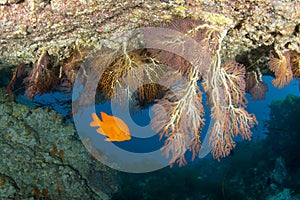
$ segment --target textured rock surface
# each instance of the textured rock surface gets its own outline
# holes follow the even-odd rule
[[[277,45],[281,48],[300,51],[299,31],[300,23],[300,6],[298,1],[286,0],[275,1],[271,0],[241,1],[226,1],[220,0],[204,1],[200,0],[196,1],[154,1],[121,1],[81,0],[58,1],[26,0],[15,5],[13,1],[4,1],[0,5],[0,61],[11,64],[28,63],[36,61],[44,49],[48,50],[49,54],[54,56],[61,60],[69,57],[76,48],[84,46],[92,48],[97,47],[102,39],[108,38],[113,34],[143,26],[161,23],[180,18],[190,18],[202,20],[206,23],[214,25],[217,29],[226,30],[227,34],[223,42],[223,54],[230,58],[263,46]]]
[[[0,152],[1,156],[0,171],[0,199],[27,199],[45,197],[49,199],[109,199],[110,195],[117,190],[116,172],[104,166],[99,162],[91,157],[87,150],[77,138],[75,129],[73,123],[65,124],[62,117],[54,111],[40,108],[29,108],[23,105],[5,101],[3,97],[4,92],[1,88],[0,93]]]

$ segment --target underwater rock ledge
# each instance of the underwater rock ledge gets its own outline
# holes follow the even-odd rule
[[[226,1],[222,0],[200,1],[185,1],[181,0],[171,1],[145,1],[139,0],[129,1],[98,1],[76,0],[62,1],[54,0],[50,1],[34,0],[16,1],[12,0],[0,1],[0,62],[16,65],[23,63],[34,63],[40,56],[45,49],[59,61],[69,58],[75,50],[85,47],[92,49],[97,48],[103,40],[110,38],[113,34],[135,29],[140,27],[151,26],[172,21],[178,19],[187,19],[200,20],[221,30],[226,30],[227,34],[222,46],[224,50],[222,54],[230,59],[240,54],[248,53],[252,50],[258,49],[277,44],[284,49],[300,52],[299,28],[300,24],[300,2],[291,0],[284,0]]]
[[[92,157],[82,143],[77,139],[75,127],[72,123],[65,124],[61,115],[50,109],[36,108],[32,108],[4,99],[5,89],[0,88],[0,135],[0,151],[2,160],[0,166],[0,199],[37,199],[41,198],[46,199],[110,199],[112,193],[116,192],[118,187],[117,182],[117,172],[103,165]]]

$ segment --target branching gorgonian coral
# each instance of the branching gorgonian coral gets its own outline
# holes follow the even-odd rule
[[[210,151],[215,159],[219,159],[228,156],[236,144],[234,138],[239,135],[244,139],[251,139],[252,133],[250,129],[257,123],[255,116],[246,111],[247,100],[245,96],[246,92],[246,71],[244,66],[233,60],[222,62],[220,54],[223,40],[226,35],[227,31],[199,21],[186,19],[169,24],[162,28],[141,29],[137,34],[125,35],[121,37],[120,45],[115,47],[111,44],[106,47],[96,51],[94,55],[83,64],[81,73],[82,79],[88,89],[84,90],[80,101],[85,101],[80,105],[85,105],[90,102],[85,102],[95,90],[95,80],[99,80],[98,89],[106,99],[122,106],[124,102],[149,101],[156,99],[152,107],[154,114],[151,120],[151,127],[164,141],[164,145],[161,149],[170,161],[170,165],[177,163],[183,166],[186,162],[185,155],[186,151],[191,151],[194,159],[201,152],[202,130],[205,124],[204,109],[202,100],[203,90],[207,98],[207,103],[211,110],[211,120],[210,129],[206,135],[209,139],[208,146],[205,151]],[[145,44],[142,48],[134,47],[132,52],[127,37],[134,39],[142,38],[143,42],[136,42],[136,44]],[[137,99],[135,94],[139,95]]]
[[[247,72],[246,75],[246,92],[249,92],[253,99],[256,100],[260,100],[265,99],[266,93],[268,91],[268,87],[266,83],[262,80],[262,75],[258,67],[255,71]]]
[[[208,97],[208,102],[211,109],[211,116],[213,123],[212,127],[208,134],[210,138],[211,154],[218,159],[227,156],[235,145],[233,138],[240,134],[243,139],[250,139],[252,134],[250,128],[257,123],[255,116],[248,113],[245,109],[247,102],[245,95],[245,67],[231,60],[222,66],[220,53],[221,47],[221,43],[226,32],[217,29],[212,26],[198,22],[193,22],[185,20],[178,23],[174,27],[199,42],[212,57],[212,63],[199,62],[195,62],[193,66],[189,64],[187,65],[178,67],[176,64],[185,64],[179,60],[175,65],[175,69],[177,69],[177,75],[173,73],[167,82],[171,89],[163,98],[159,100],[153,108],[155,116],[152,120],[152,128],[159,133],[161,137],[165,136],[166,138],[164,147],[162,148],[167,156],[171,155],[170,165],[176,162],[181,165],[186,162],[184,156],[186,150],[193,151],[193,158],[197,155],[201,147],[200,136],[204,121],[203,117],[204,113],[202,102],[202,94],[197,84],[198,81],[202,81],[202,85]],[[175,60],[169,61],[170,56],[166,53],[162,51],[162,56],[157,56],[167,64],[173,64]],[[181,77],[180,71],[184,72],[186,80]],[[204,52],[198,52],[200,58]]]
[[[210,90],[209,95],[212,113],[211,116],[214,120],[214,123],[210,132],[210,140],[212,148],[212,156],[219,159],[230,154],[230,151],[236,146],[233,138],[240,134],[243,139],[250,139],[252,134],[250,128],[257,123],[255,116],[248,113],[245,109],[247,101],[245,98],[245,68],[234,61],[229,61],[223,67],[213,66],[214,70],[209,75],[208,81],[204,83],[205,92]]]
[[[274,49],[275,53],[274,54],[270,53],[270,56],[269,67],[272,72],[274,72],[275,78],[272,82],[275,87],[282,88],[287,85],[291,82],[293,78],[299,78],[300,76],[300,54],[295,51],[283,51],[278,49],[277,45],[275,45]]]
[[[202,103],[202,94],[197,84],[200,76],[198,68],[190,67],[187,74],[187,79],[183,78],[181,73],[176,70],[170,73],[167,77],[169,77],[166,83],[170,89],[162,99],[158,100],[157,104],[154,105],[153,109],[155,116],[152,120],[152,127],[160,136],[160,138],[167,137],[165,144],[162,150],[164,150],[167,157],[171,154],[172,157],[170,161],[171,164],[178,162],[180,166],[186,163],[184,156],[187,149],[193,152],[193,158],[196,156],[200,148],[201,143],[199,134],[204,124],[204,118],[203,120],[204,110]]]
[[[158,93],[160,89],[160,86],[156,84],[164,72],[164,67],[158,64],[156,60],[145,55],[146,52],[141,50],[131,52],[127,52],[124,49],[124,54],[113,62],[104,72],[101,78],[99,83],[99,87],[104,96],[108,100],[112,100],[112,102],[121,104],[126,101],[133,102],[135,101],[135,97],[133,94],[134,91],[137,91],[139,101],[150,101],[155,98],[157,98]]]
[[[282,88],[286,85],[290,83],[290,82],[293,78],[293,74],[291,66],[290,57],[290,56],[289,52],[285,52],[283,53],[280,51],[275,47],[275,51],[278,56],[278,58],[274,57],[276,56],[272,54],[270,54],[270,60],[269,62],[270,70],[274,72],[275,76],[275,78],[272,82],[275,87]]]
[[[58,82],[59,81],[58,74],[59,74],[58,69],[51,61],[52,61],[47,51],[48,50],[44,50],[39,58],[35,63],[33,68],[29,73],[28,77],[24,79],[24,83],[25,83],[27,87],[24,95],[29,99],[33,99],[35,94],[42,94],[51,91]]]

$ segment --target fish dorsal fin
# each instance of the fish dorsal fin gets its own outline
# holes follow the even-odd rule
[[[115,119],[113,117],[103,112],[100,112],[102,120],[102,122],[108,121],[112,121]]]

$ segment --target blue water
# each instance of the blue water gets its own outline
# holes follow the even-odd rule
[[[284,99],[287,95],[292,94],[300,96],[299,85],[299,84],[298,80],[294,79],[290,84],[281,89],[277,88],[275,88],[272,84],[273,77],[269,76],[263,76],[264,83],[265,82],[268,86],[268,92],[266,93],[266,97],[264,100],[254,101],[251,96],[247,93],[248,105],[247,109],[249,113],[254,113],[259,123],[256,127],[252,129],[253,133],[253,139],[265,137],[264,133],[266,130],[263,125],[264,121],[269,119],[270,108],[269,107],[270,103],[275,99]]]
[[[260,138],[265,138],[264,134],[265,130],[263,122],[268,119],[270,110],[268,105],[270,104],[273,99],[284,99],[289,94],[300,95],[298,81],[294,80],[287,86],[281,89],[275,88],[271,82],[274,77],[264,76],[263,79],[268,86],[269,90],[266,95],[266,99],[262,100],[254,101],[251,96],[247,93],[248,104],[247,111],[256,115],[259,124],[252,129],[253,133],[253,140]],[[45,107],[51,107],[64,116],[68,117],[71,111],[71,94],[67,94],[59,92],[53,92],[39,96],[37,94],[32,102],[22,96],[18,97],[18,101],[21,103],[32,106],[37,105],[42,105]],[[114,144],[123,149],[131,152],[142,153],[154,151],[160,149],[163,145],[165,140],[159,140],[159,135],[155,135],[145,138],[141,138],[133,136],[131,140],[123,142],[115,142]],[[143,127],[149,125],[152,113],[151,106],[138,112],[131,112],[130,115],[135,125]],[[100,112],[104,112],[110,115],[113,115],[110,102],[96,104],[95,107],[98,116]],[[210,119],[209,115],[210,115],[209,107],[204,103],[205,109],[205,114],[206,124],[202,131],[201,139],[202,137],[203,139],[207,131]],[[99,139],[103,140],[106,137],[96,133],[96,128],[92,128],[88,131],[94,131],[96,140]],[[135,132],[140,129],[134,129],[129,126],[129,128],[133,134],[139,136],[145,133],[140,132]],[[189,152],[187,155],[187,161],[191,158]],[[204,94],[203,101],[204,102],[206,101],[206,97]],[[237,137],[237,141],[242,138]],[[91,118],[86,121],[92,121]],[[131,123],[125,121],[127,124]]]

